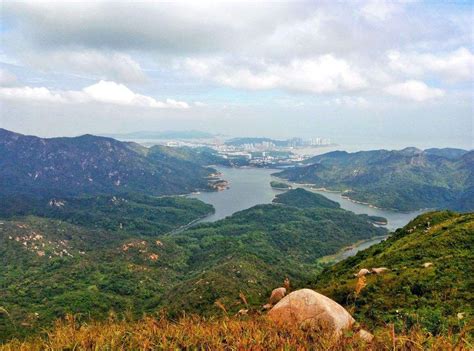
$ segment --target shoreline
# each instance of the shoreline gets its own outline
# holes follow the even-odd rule
[[[175,229],[167,233],[163,234],[163,236],[173,235],[178,234],[192,227],[197,224],[204,219],[214,214],[215,212],[215,208],[213,211],[206,214],[194,220]]]
[[[388,234],[386,235],[378,236],[367,239],[363,239],[356,242],[348,246],[346,246],[340,249],[335,253],[331,255],[327,255],[322,257],[317,260],[320,263],[336,263],[349,257],[355,256],[359,252],[367,249],[374,245],[386,240],[392,235]],[[349,251],[356,249],[366,243],[373,241],[380,240],[380,241],[371,245],[366,248],[358,250],[353,254],[346,257],[342,257],[343,254]]]
[[[288,181],[287,179],[281,178],[274,176],[276,178],[280,180],[285,181],[292,185],[309,188],[311,190],[319,191],[324,192],[336,194],[340,194],[341,198],[352,202],[358,204],[366,206],[375,209],[383,211],[390,211],[399,213],[404,214],[408,214],[412,212],[425,211],[423,212],[429,211],[434,209],[427,208],[423,208],[411,210],[400,210],[392,208],[379,207],[370,203],[361,201],[355,200],[343,194],[347,191],[332,190],[322,187],[317,188],[315,184],[309,183],[301,183]]]

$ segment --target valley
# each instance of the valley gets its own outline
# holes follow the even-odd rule
[[[292,289],[314,287],[347,308],[364,324],[375,330],[395,318],[382,301],[371,316],[367,307],[360,305],[360,311],[350,304],[354,280],[344,281],[353,273],[332,271],[369,253],[386,247],[403,233],[412,233],[414,221],[437,223],[456,214],[449,212],[405,211],[389,210],[355,201],[342,192],[325,190],[321,186],[285,180],[286,175],[313,165],[290,168],[285,170],[262,167],[229,167],[232,163],[211,148],[151,146],[147,147],[94,136],[42,139],[0,130],[0,165],[0,180],[4,186],[0,192],[0,262],[4,268],[0,273],[0,341],[33,336],[45,328],[50,328],[56,319],[69,315],[87,315],[89,319],[102,322],[111,311],[119,318],[137,320],[143,316],[159,313],[166,318],[175,319],[184,314],[195,314],[203,318],[213,318],[220,309],[233,315],[244,309],[260,313],[272,289],[288,277]],[[452,221],[470,234],[472,218],[466,215]],[[450,311],[439,310],[440,299],[427,314],[451,317]],[[421,326],[440,334],[454,326],[450,321],[443,330],[434,329],[427,318]],[[469,296],[464,285],[458,302],[463,309]],[[471,236],[460,236],[459,245],[470,245]],[[445,157],[446,150],[434,150],[435,157]],[[389,293],[374,298],[392,300]],[[415,309],[409,313],[424,314]],[[336,280],[327,281],[328,274]],[[457,151],[451,157],[460,157]],[[419,308],[429,308],[422,303]]]
[[[280,194],[282,190],[272,188],[270,182],[279,179],[273,176],[279,169],[257,168],[249,168],[245,167],[237,168],[231,168],[219,166],[213,166],[220,173],[222,178],[229,181],[229,189],[221,192],[203,192],[189,196],[195,198],[214,206],[215,213],[200,220],[203,222],[212,222],[226,217],[238,211],[246,209],[257,204],[261,204],[270,203],[276,195]],[[412,211],[406,212],[381,209],[351,201],[337,192],[330,192],[318,190],[309,185],[287,182],[294,187],[299,187],[321,195],[340,204],[343,209],[359,214],[364,214],[386,218],[389,221],[385,227],[391,231],[404,226],[411,220],[425,211]]]

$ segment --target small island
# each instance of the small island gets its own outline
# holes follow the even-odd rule
[[[216,191],[221,191],[225,190],[229,188],[229,182],[225,180],[219,179],[221,180],[218,180],[210,182],[209,183],[210,188]]]
[[[271,187],[277,189],[282,189],[287,190],[292,188],[292,186],[286,183],[282,182],[275,181],[271,181],[270,184]]]
[[[368,215],[370,216],[367,216],[369,221],[373,223],[373,224],[380,225],[386,225],[388,224],[388,220],[384,217],[378,216]]]

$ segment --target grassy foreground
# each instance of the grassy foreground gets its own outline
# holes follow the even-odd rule
[[[147,317],[137,322],[119,320],[112,316],[106,321],[100,322],[79,323],[72,315],[63,320],[57,321],[53,329],[45,332],[43,336],[37,336],[24,341],[12,340],[0,347],[0,351],[37,350],[177,350],[181,349],[202,350],[428,350],[472,350],[474,346],[470,337],[472,330],[466,329],[455,335],[433,336],[415,327],[403,334],[395,334],[391,325],[376,331],[374,340],[369,344],[358,338],[356,333],[348,332],[338,339],[313,331],[303,330],[296,328],[278,326],[259,314],[254,316],[224,317],[207,319],[193,316],[185,316],[175,322],[164,318],[153,318]]]

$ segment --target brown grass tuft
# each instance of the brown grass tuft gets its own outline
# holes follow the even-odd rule
[[[174,322],[162,317],[156,318],[146,317],[140,321],[118,320],[115,316],[103,322],[91,321],[80,325],[72,315],[63,320],[57,321],[54,327],[44,335],[31,338],[25,341],[13,340],[0,346],[0,351],[81,350],[174,350],[182,349],[213,350],[372,350],[394,350],[398,351],[419,350],[469,350],[474,347],[467,336],[472,334],[472,329],[463,331],[460,335],[432,336],[417,328],[410,330],[407,334],[394,336],[391,328],[386,328],[376,331],[374,341],[368,344],[358,338],[356,333],[346,332],[338,340],[319,332],[290,327],[278,326],[261,316],[213,318],[207,319],[195,316],[186,316]]]

